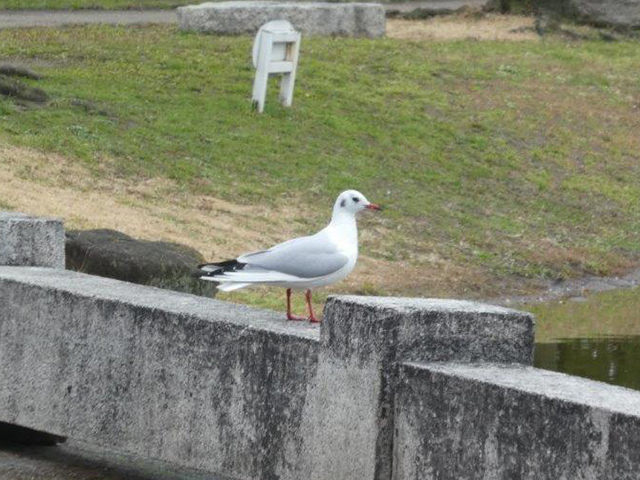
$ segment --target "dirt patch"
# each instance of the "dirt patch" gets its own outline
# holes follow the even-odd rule
[[[460,40],[464,39],[485,40],[534,41],[539,41],[540,37],[533,31],[534,18],[524,16],[491,14],[483,15],[455,14],[457,15],[440,16],[424,20],[388,19],[386,34],[391,38],[406,40]]]
[[[30,149],[0,146],[0,201],[18,210],[38,215],[58,216],[64,219],[68,228],[112,228],[141,239],[173,241],[190,245],[209,257],[220,258],[237,254],[240,244],[245,249],[259,248],[294,233],[286,220],[292,216],[285,207],[276,211],[258,206],[241,206],[203,195],[193,195],[180,189],[169,181],[157,179],[126,179],[109,177],[97,178],[85,168],[58,155],[41,153]]]

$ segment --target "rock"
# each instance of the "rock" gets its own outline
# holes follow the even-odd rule
[[[261,26],[269,21],[282,19],[287,20],[299,31],[306,35],[329,36],[367,37],[371,38],[385,36],[385,10],[381,4],[371,3],[285,3],[264,1],[234,1],[218,3],[207,3],[177,8],[179,28],[183,30],[195,30],[201,32],[223,34],[255,34]]]
[[[106,229],[82,231],[67,231],[66,240],[67,269],[130,282],[210,297],[214,296],[216,291],[214,283],[201,281],[195,276],[198,264],[204,261],[202,255],[195,249],[176,243],[137,240],[121,232]]]
[[[573,19],[582,23],[587,23],[599,26],[606,26],[622,28],[640,28],[640,0],[627,0],[623,1],[615,0],[544,0],[538,3],[540,9],[555,11],[565,17]]]

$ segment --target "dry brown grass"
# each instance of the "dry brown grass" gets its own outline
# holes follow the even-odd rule
[[[284,205],[275,210],[259,206],[241,206],[203,195],[193,195],[181,190],[169,181],[158,179],[126,179],[109,177],[98,179],[86,169],[58,155],[46,154],[29,149],[5,146],[0,148],[0,200],[17,210],[39,215],[62,217],[68,228],[113,228],[138,238],[173,241],[188,244],[201,251],[205,256],[218,258],[236,254],[239,246],[250,249],[260,247],[292,234],[294,229],[287,220],[293,216],[290,208]]]
[[[222,259],[236,256],[243,252],[260,249],[316,228],[307,226],[304,202],[281,202],[275,207],[238,205],[209,196],[195,194],[182,190],[169,180],[153,179],[124,179],[106,175],[99,179],[87,169],[59,155],[44,153],[22,147],[2,146],[0,150],[0,204],[26,213],[63,218],[67,229],[113,228],[138,238],[179,242],[198,249],[208,259]],[[356,272],[344,282],[330,290],[336,292],[385,293],[402,293],[410,295],[446,295],[452,292],[477,291],[478,278],[481,274],[437,258],[422,259],[419,265],[411,265],[407,262],[393,262],[361,254]],[[384,242],[386,227],[369,222],[362,230],[361,239],[364,244],[387,243],[382,248],[394,248],[388,242]]]
[[[528,41],[539,41],[540,37],[535,32],[529,28],[533,26],[533,21],[532,17],[493,14],[481,15],[459,14],[455,15],[439,16],[425,20],[412,20],[390,19],[387,23],[387,37],[405,40],[459,40],[464,39],[489,40]]]

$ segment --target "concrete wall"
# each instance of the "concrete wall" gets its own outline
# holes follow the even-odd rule
[[[510,310],[464,302],[350,297],[330,299],[322,331],[311,324],[284,321],[281,315],[209,299],[66,271],[41,268],[0,267],[0,421],[11,423],[238,478],[383,479],[390,475],[393,422],[393,397],[397,360],[447,355],[452,359],[478,358],[484,351],[488,358],[529,361],[531,350],[517,350],[522,344],[522,331],[531,332],[531,317]],[[466,342],[453,340],[474,323],[492,328],[491,338],[465,335]],[[456,348],[438,349],[448,334]],[[498,341],[503,348],[487,349]]]
[[[283,320],[283,315],[224,302],[57,269],[50,253],[64,248],[60,222],[0,214],[0,233],[11,232],[17,217],[22,234],[0,235],[1,251],[23,253],[0,258],[0,430],[33,436],[39,441],[57,441],[38,432],[64,436],[112,449],[212,472],[219,478],[281,480],[537,479],[637,479],[640,465],[640,393],[531,368],[534,320],[531,315],[502,308],[461,301],[363,297],[330,297],[321,326]]]
[[[516,365],[433,363],[409,363],[402,366],[396,402],[396,435],[394,449],[394,480],[560,480],[637,480],[640,476],[640,392],[554,372]]]

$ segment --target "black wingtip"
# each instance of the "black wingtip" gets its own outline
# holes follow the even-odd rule
[[[201,271],[201,276],[212,277],[228,272],[232,272],[241,270],[245,267],[246,263],[238,262],[235,258],[234,260],[222,261],[224,262],[207,263],[198,265],[198,267]],[[210,270],[201,270],[206,267],[210,267]]]

